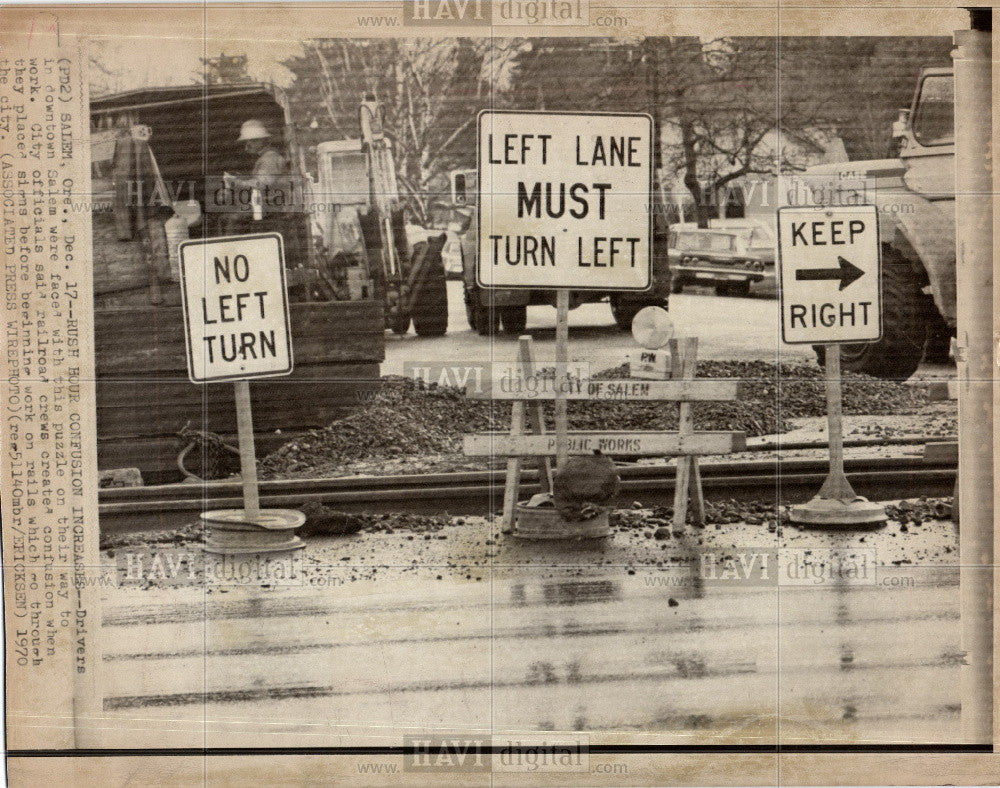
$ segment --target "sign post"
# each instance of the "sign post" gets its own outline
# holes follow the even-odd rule
[[[557,314],[555,359],[556,363],[556,381],[566,380],[568,359],[568,327],[569,293],[568,289],[559,289],[557,293]],[[554,403],[556,436],[556,469],[561,468],[568,458],[568,413],[567,396],[564,386],[556,386],[556,398]]]
[[[260,512],[251,404],[248,380],[239,380],[234,383],[241,472],[245,514],[249,520],[259,516]]]
[[[885,508],[855,493],[844,473],[840,343],[879,341],[882,335],[880,244],[876,206],[805,207],[786,207],[778,210],[778,251],[780,274],[782,337],[785,344],[823,344],[824,350],[830,460],[830,471],[818,494],[808,503],[790,508],[792,522],[823,525],[854,525],[886,521]]]
[[[525,112],[485,110],[478,116],[478,237],[477,282],[481,287],[556,289],[556,379],[565,378],[568,359],[568,317],[571,290],[647,290],[651,283],[652,226],[649,201],[652,190],[653,133],[651,116],[639,114]],[[565,391],[555,398],[557,469],[568,457],[567,405]]]
[[[189,379],[198,384],[233,380],[234,384],[244,509],[204,512],[202,517],[211,527],[204,549],[211,553],[248,554],[297,550],[305,545],[293,532],[305,522],[305,515],[293,510],[260,510],[249,379],[291,374],[293,363],[282,237],[276,233],[199,239],[180,244],[179,255]]]

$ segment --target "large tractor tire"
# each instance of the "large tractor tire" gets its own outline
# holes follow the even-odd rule
[[[478,334],[483,336],[494,334],[499,330],[500,318],[499,310],[490,308],[481,303],[479,287],[472,287],[465,290],[465,303],[467,319],[470,327]]]
[[[920,280],[907,259],[891,246],[882,245],[882,273],[883,337],[878,342],[841,345],[841,364],[843,369],[883,379],[908,379],[917,369],[924,353],[926,311],[925,300]],[[824,347],[814,346],[821,367],[825,363]]]
[[[448,320],[448,306],[447,287],[443,260],[441,252],[447,236],[443,235],[418,244],[414,251],[412,265],[421,265],[421,272],[415,283],[417,289],[412,311],[413,324],[417,334],[421,336],[444,336],[447,330]]]
[[[394,315],[388,315],[389,327],[393,332],[399,335],[405,335],[409,330],[411,319],[410,315],[401,312]]]
[[[666,300],[650,302],[632,300],[616,295],[612,295],[609,300],[613,317],[618,328],[623,331],[630,331],[633,319],[640,310],[648,306],[659,306],[667,310],[668,306]]]
[[[500,319],[503,330],[506,334],[519,335],[525,331],[527,320],[527,306],[509,306],[499,309]]]
[[[951,364],[951,342],[953,333],[935,305],[932,298],[926,298],[927,321],[926,326],[926,336],[923,360],[928,363],[939,364]]]

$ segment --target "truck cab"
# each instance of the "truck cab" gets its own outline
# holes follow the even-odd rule
[[[955,215],[954,78],[952,68],[924,68],[918,80],[910,108],[901,110],[890,131],[898,149],[897,158],[826,165],[808,169],[804,177],[813,183],[813,194],[825,193],[826,199],[814,199],[811,204],[832,204],[845,193],[878,207],[879,230],[882,246],[883,338],[876,342],[842,346],[842,365],[851,371],[887,378],[909,378],[923,359],[946,362],[956,323],[956,238]],[[821,361],[823,348],[816,348]]]

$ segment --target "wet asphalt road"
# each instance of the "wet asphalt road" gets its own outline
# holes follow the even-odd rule
[[[441,531],[397,531],[310,539],[293,585],[205,585],[201,576],[170,587],[125,585],[105,590],[101,684],[104,699],[89,747],[399,746],[413,732],[473,735],[587,731],[590,743],[947,743],[960,741],[959,666],[961,661],[956,526],[946,520],[901,530],[897,523],[876,530],[821,533],[786,527],[780,535],[743,523],[691,532],[662,542],[645,526],[618,532],[603,544],[534,544],[498,534],[492,522],[461,517]],[[780,345],[775,300],[725,298],[694,291],[671,298],[678,333],[699,336],[699,358],[807,361],[812,350]],[[515,340],[478,338],[465,324],[459,283],[450,282],[451,328],[443,339],[388,336],[384,374],[403,373],[403,363],[513,359]],[[614,326],[606,303],[571,312],[571,356],[603,367],[621,363],[633,340]],[[855,573],[825,573],[819,582],[740,577],[740,568],[766,554],[784,570],[834,547]],[[553,357],[555,311],[534,306],[528,324],[539,360]],[[706,575],[706,561],[737,575]]]
[[[670,296],[670,314],[674,323],[676,336],[693,336],[699,339],[698,359],[703,360],[759,360],[774,363],[816,363],[811,346],[782,344],[780,335],[779,304],[774,288],[756,290],[747,298],[716,296],[711,288],[688,287],[683,293]],[[381,366],[383,375],[407,374],[406,364],[446,364],[514,360],[517,354],[517,338],[500,332],[492,338],[480,336],[469,328],[465,314],[461,281],[448,281],[449,307],[449,325],[447,335],[439,338],[418,337],[412,329],[403,337],[386,331],[385,360]],[[617,329],[607,303],[584,304],[569,313],[570,360],[588,361],[598,370],[625,363],[627,353],[638,348],[630,333]],[[536,359],[551,361],[555,358],[555,308],[547,306],[529,306],[526,333],[534,338]],[[914,378],[949,378],[954,376],[954,365],[922,364]]]
[[[673,540],[657,541],[643,526],[619,531],[605,543],[545,544],[499,535],[491,523],[473,517],[440,529],[311,538],[298,584],[282,588],[204,586],[200,580],[169,588],[109,588],[103,625],[103,746],[266,746],[399,745],[411,733],[503,734],[554,731],[589,731],[589,741],[656,743],[775,743],[953,742],[959,739],[959,632],[957,530],[949,520],[903,530],[895,523],[870,531],[819,533],[785,526],[779,535],[745,524],[691,530]],[[768,577],[740,578],[738,564],[780,546],[786,549]],[[799,560],[811,561],[823,579],[791,585]],[[836,573],[825,550],[839,549]]]
[[[779,308],[773,291],[756,293],[747,298],[718,297],[708,288],[691,288],[670,297],[670,311],[677,335],[699,337],[699,359],[783,361],[789,363],[812,360],[814,356],[810,347],[782,345],[780,341]],[[404,374],[404,363],[437,362],[477,362],[515,359],[517,352],[516,337],[500,333],[492,339],[480,336],[470,329],[466,320],[460,281],[449,281],[449,327],[446,336],[438,338],[420,338],[412,330],[403,337],[386,332],[386,360],[382,365],[382,374]],[[626,354],[637,347],[630,334],[616,328],[608,303],[584,304],[570,313],[570,359],[591,361],[599,369],[624,363]],[[551,361],[554,357],[556,313],[552,306],[528,307],[527,333],[534,338],[536,358]]]

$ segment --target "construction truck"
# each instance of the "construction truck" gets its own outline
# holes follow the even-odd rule
[[[954,80],[951,68],[927,68],[921,73],[910,109],[901,110],[891,132],[898,146],[898,158],[824,165],[807,169],[803,179],[812,193],[811,204],[873,204],[877,206],[882,253],[883,338],[876,343],[842,345],[842,365],[851,371],[884,378],[907,378],[915,372],[921,360],[946,363],[956,327],[955,156],[954,139]],[[816,348],[819,361],[823,363],[823,347]]]
[[[477,172],[474,168],[451,171],[451,204],[454,215],[461,227],[457,241],[448,245],[446,265],[452,257],[460,257],[465,307],[469,326],[481,335],[495,334],[501,327],[506,334],[518,335],[524,331],[527,321],[527,306],[532,305],[556,305],[556,291],[481,287],[476,281],[476,258],[478,247],[477,203],[478,195]],[[608,300],[615,323],[622,330],[630,330],[633,317],[643,307],[653,305],[668,308],[670,288],[670,270],[667,252],[667,222],[657,203],[653,211],[654,222],[651,289],[641,292],[570,291],[570,305],[571,310],[585,303]]]
[[[421,233],[424,239],[407,232],[404,208],[399,196],[391,144],[383,133],[380,107],[374,100],[365,100],[360,107],[361,138],[320,143],[317,147],[318,181],[314,189],[317,208],[314,212],[324,247],[333,256],[343,260],[352,282],[384,304],[385,326],[398,334],[406,334],[412,324],[417,334],[423,336],[440,336],[446,334],[448,319],[447,293],[442,253],[447,234]]]
[[[359,213],[364,213],[379,244],[381,231],[373,213],[367,156],[359,140],[325,144],[355,149],[352,169],[332,170],[322,158],[316,179],[309,173],[285,94],[273,85],[255,84],[151,87],[91,98],[93,341],[96,364],[98,460],[100,468],[139,467],[146,482],[179,480],[178,449],[187,444],[187,423],[224,437],[234,434],[232,391],[224,386],[193,386],[187,378],[177,249],[182,240],[251,232],[276,232],[282,235],[295,363],[291,376],[254,381],[254,423],[261,452],[350,413],[378,387],[386,340],[383,300],[376,300],[368,258],[383,266],[377,242],[369,254],[362,240]],[[249,123],[270,133],[271,146],[287,162],[287,173],[269,184],[266,202],[260,188],[228,187],[226,173],[252,173],[256,160],[239,139]],[[404,238],[391,236],[406,262],[424,247],[405,248]],[[189,450],[187,471],[204,454]]]

